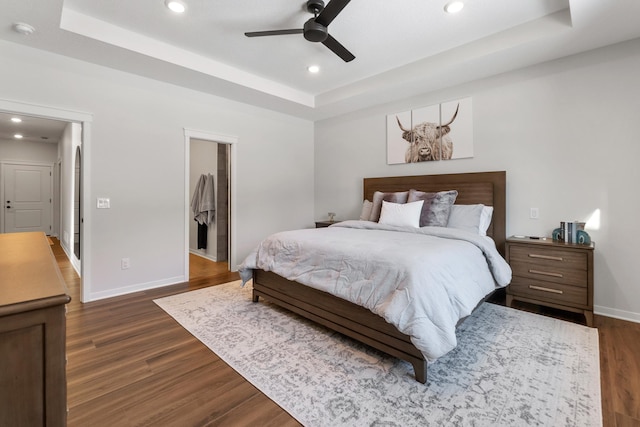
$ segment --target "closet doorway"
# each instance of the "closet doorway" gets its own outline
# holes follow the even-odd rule
[[[191,280],[228,273],[235,265],[232,249],[232,215],[233,211],[231,202],[233,189],[232,169],[234,148],[233,141],[229,141],[227,137],[221,137],[214,134],[205,134],[201,132],[185,131],[185,138],[187,157],[186,178],[187,190],[186,238],[185,280]]]

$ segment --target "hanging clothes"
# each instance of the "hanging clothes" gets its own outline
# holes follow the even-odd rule
[[[207,249],[208,237],[208,228],[207,224],[202,224],[198,223],[197,226],[197,249]]]
[[[201,196],[205,183],[206,178],[203,173],[199,178],[194,190],[191,200],[191,208],[193,215],[194,220],[200,223],[199,219],[200,215],[200,204]]]
[[[207,174],[203,191],[203,196],[201,202],[200,210],[202,213],[206,213],[206,224],[208,225],[214,222],[215,220],[216,201],[215,196],[214,178],[212,174]]]
[[[191,201],[191,208],[194,216],[194,220],[198,223],[198,249],[207,249],[207,237],[208,225],[215,221],[215,191],[213,174],[202,174],[198,180]]]

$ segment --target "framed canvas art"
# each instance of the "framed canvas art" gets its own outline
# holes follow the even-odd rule
[[[442,131],[443,135],[443,142],[447,137],[450,139],[452,151],[450,159],[472,158],[474,154],[473,149],[473,133],[472,110],[471,97],[449,102],[440,104],[441,108],[441,123],[445,124],[452,118],[457,110],[457,114],[452,123],[448,125],[450,131],[445,135],[446,129],[443,127]]]
[[[473,157],[473,130],[471,97],[420,108],[409,111],[387,115],[387,164],[393,164],[412,163]]]

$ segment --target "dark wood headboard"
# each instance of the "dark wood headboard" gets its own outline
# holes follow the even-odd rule
[[[483,204],[487,206],[493,206],[494,210],[491,224],[486,233],[493,238],[500,253],[504,255],[504,251],[506,236],[506,171],[497,171],[495,172],[484,172],[451,174],[364,178],[364,198],[371,201],[375,191],[388,192],[406,191],[410,189],[415,189],[421,191],[433,192],[451,190],[458,190],[458,195],[455,204]]]

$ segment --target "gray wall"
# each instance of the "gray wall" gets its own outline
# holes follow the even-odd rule
[[[7,140],[0,139],[0,160],[7,161],[20,161],[46,163],[53,165],[57,160],[58,144],[53,143],[43,143],[23,141]]]
[[[313,218],[313,123],[308,121],[64,57],[0,41],[0,55],[7,66],[0,67],[0,93],[3,99],[89,113],[93,115],[90,140],[84,143],[84,167],[88,184],[84,194],[90,199],[91,212],[85,212],[84,236],[89,240],[82,262],[89,272],[83,279],[88,288],[84,300],[97,299],[181,281],[184,277],[185,249],[185,155],[184,128],[237,137],[235,214],[237,259],[242,260],[264,236],[276,231],[311,226]],[[96,209],[96,197],[110,197],[111,209]],[[131,267],[125,271],[119,267],[122,257],[130,257]]]
[[[507,233],[548,235],[561,219],[587,219],[599,209],[600,227],[590,232],[596,243],[595,312],[640,321],[640,286],[637,277],[635,242],[640,238],[640,226],[634,215],[640,209],[640,196],[635,187],[640,180],[640,171],[636,165],[640,152],[640,122],[638,118],[640,91],[636,74],[640,66],[640,41],[637,40],[432,93],[424,93],[416,86],[416,97],[315,123],[304,120],[1,41],[0,56],[12,67],[0,67],[0,92],[5,99],[92,113],[90,162],[85,165],[90,178],[91,222],[84,227],[92,242],[85,255],[92,263],[87,299],[100,298],[180,281],[183,275],[185,230],[184,221],[184,127],[237,137],[236,251],[240,260],[265,236],[273,232],[311,226],[313,219],[324,219],[328,211],[338,212],[338,218],[357,218],[362,203],[362,177],[498,170],[507,170]],[[473,98],[475,158],[442,162],[406,165],[386,165],[386,114],[468,96]],[[95,210],[95,197],[111,197],[111,210]],[[529,219],[529,207],[540,208],[539,220]],[[130,270],[120,270],[121,257],[131,258]]]
[[[549,235],[561,220],[588,220],[597,209],[600,213],[600,228],[589,232],[596,243],[595,260],[595,312],[640,322],[640,284],[637,265],[640,251],[635,243],[640,241],[640,222],[636,219],[640,206],[640,169],[637,165],[640,154],[640,86],[637,73],[640,68],[640,39],[433,93],[427,93],[399,102],[315,123],[315,218],[325,218],[328,211],[337,212],[340,219],[359,217],[362,200],[362,177],[432,174],[500,170],[507,170],[507,234]],[[403,165],[386,165],[386,115],[468,96],[473,98],[474,158]],[[539,207],[540,219],[529,219],[530,207]]]

